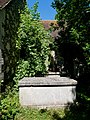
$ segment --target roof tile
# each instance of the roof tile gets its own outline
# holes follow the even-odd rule
[[[0,0],[0,9],[4,8],[11,0]]]
[[[57,20],[41,20],[41,22],[47,31],[48,30],[49,30],[52,25],[58,28],[58,29],[55,30],[51,32],[51,36],[54,38],[58,37],[59,26],[57,22]]]
[[[58,25],[56,20],[41,20],[41,21],[47,31],[51,26],[52,25],[53,25],[57,27]]]

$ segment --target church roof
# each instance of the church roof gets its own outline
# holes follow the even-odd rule
[[[12,0],[0,0],[0,9],[2,9]]]
[[[41,20],[41,21],[43,24],[46,30],[47,30],[52,26],[50,25],[58,26],[57,21],[58,20]]]
[[[59,26],[57,22],[57,20],[41,20],[41,22],[46,30],[48,30],[53,26],[57,28],[58,28],[58,29],[56,29],[51,32],[51,36],[54,38],[56,38],[58,35],[59,28]]]

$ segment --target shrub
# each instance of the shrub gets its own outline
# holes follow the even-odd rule
[[[3,94],[2,92],[0,99],[1,98],[0,110],[0,114],[1,120],[3,120],[14,119],[15,115],[20,112],[19,98],[18,91],[18,81],[22,78],[26,76],[29,76],[29,70],[28,72],[29,65],[28,61],[20,60],[18,63],[17,69],[15,74],[15,78],[14,76],[13,80],[15,83],[15,84],[12,89],[10,86],[7,86],[6,90]]]
[[[13,119],[16,114],[19,110],[19,106],[18,108],[19,104],[18,99],[18,93],[13,90],[12,92],[8,86],[6,93],[3,94],[1,98],[1,102],[0,109],[1,120],[4,120]]]
[[[52,43],[52,39],[50,35],[44,28],[40,21],[40,20],[35,19],[38,17],[33,18],[32,15],[31,13],[30,15],[30,10],[26,7],[25,11],[21,14],[21,22],[20,26],[18,30],[18,36],[19,38],[17,42],[17,48],[20,49],[20,58],[25,60],[28,61],[30,66],[29,65],[30,76],[33,76],[43,74],[47,71],[47,67],[49,63],[48,61],[46,65],[46,61],[47,61],[50,51],[50,49],[49,44]]]

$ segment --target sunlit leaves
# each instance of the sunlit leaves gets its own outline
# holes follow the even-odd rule
[[[22,58],[28,61],[30,65],[29,68],[30,76],[34,76],[35,74],[44,73],[46,72],[46,66],[45,62],[49,54],[50,49],[49,46],[49,45],[52,41],[52,39],[48,32],[45,30],[42,24],[39,19],[40,16],[39,15],[37,11],[37,2],[30,11],[27,7],[27,5],[24,11],[23,13],[22,11],[21,17],[21,21],[20,26],[18,30],[18,38],[19,38],[17,42],[18,43],[17,45],[18,49],[21,49],[19,50],[23,52],[21,54],[25,53],[23,54],[25,55],[20,57]]]

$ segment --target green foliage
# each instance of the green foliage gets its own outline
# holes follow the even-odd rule
[[[20,60],[18,63],[17,69],[15,74],[15,78],[14,76],[13,80],[15,83],[16,84],[12,87],[14,88],[12,88],[9,86],[8,85],[6,89],[4,94],[3,92],[0,97],[1,102],[0,107],[0,112],[1,120],[15,119],[14,118],[14,116],[18,113],[20,112],[19,98],[18,91],[18,83],[20,79],[24,77],[29,76],[29,72],[28,68],[29,70],[29,65],[28,61]]]
[[[34,7],[35,17],[33,11],[31,15],[31,10],[30,10],[26,7],[25,11],[21,14],[21,21],[20,26],[18,30],[18,36],[19,38],[17,42],[17,48],[20,49],[21,53],[21,58],[22,58],[27,61],[29,62],[30,68],[29,66],[29,70],[31,74],[31,76],[33,76],[39,74],[41,74],[42,72],[42,74],[46,72],[46,61],[48,57],[50,50],[49,45],[52,41],[51,37],[47,31],[46,32],[43,26],[36,16],[37,16],[36,12],[37,6],[37,4],[35,4]],[[48,67],[48,64],[47,65]]]
[[[10,90],[10,88],[9,86],[4,94],[2,94],[1,99],[0,110],[0,114],[1,120],[4,120],[13,119],[16,114],[19,110],[18,94],[18,93],[14,91],[16,90]]]
[[[24,77],[26,77],[30,76],[29,73],[30,75],[29,68],[30,66],[28,61],[20,60],[19,61],[17,67],[16,74],[15,72],[15,77],[13,79],[16,85],[13,87],[18,88],[18,81]]]
[[[90,64],[90,34],[89,30],[90,26],[90,18],[89,20],[90,12],[90,0],[62,0],[54,0],[54,2],[52,4],[53,8],[55,8],[57,12],[56,16],[56,20],[57,19],[60,26],[61,27],[59,35],[60,35],[60,42],[73,42],[78,44],[84,49],[84,53],[87,61],[87,64]]]
[[[31,17],[35,20],[40,20],[40,14],[41,13],[37,12],[39,2],[36,2],[33,7],[31,7],[30,11]]]

